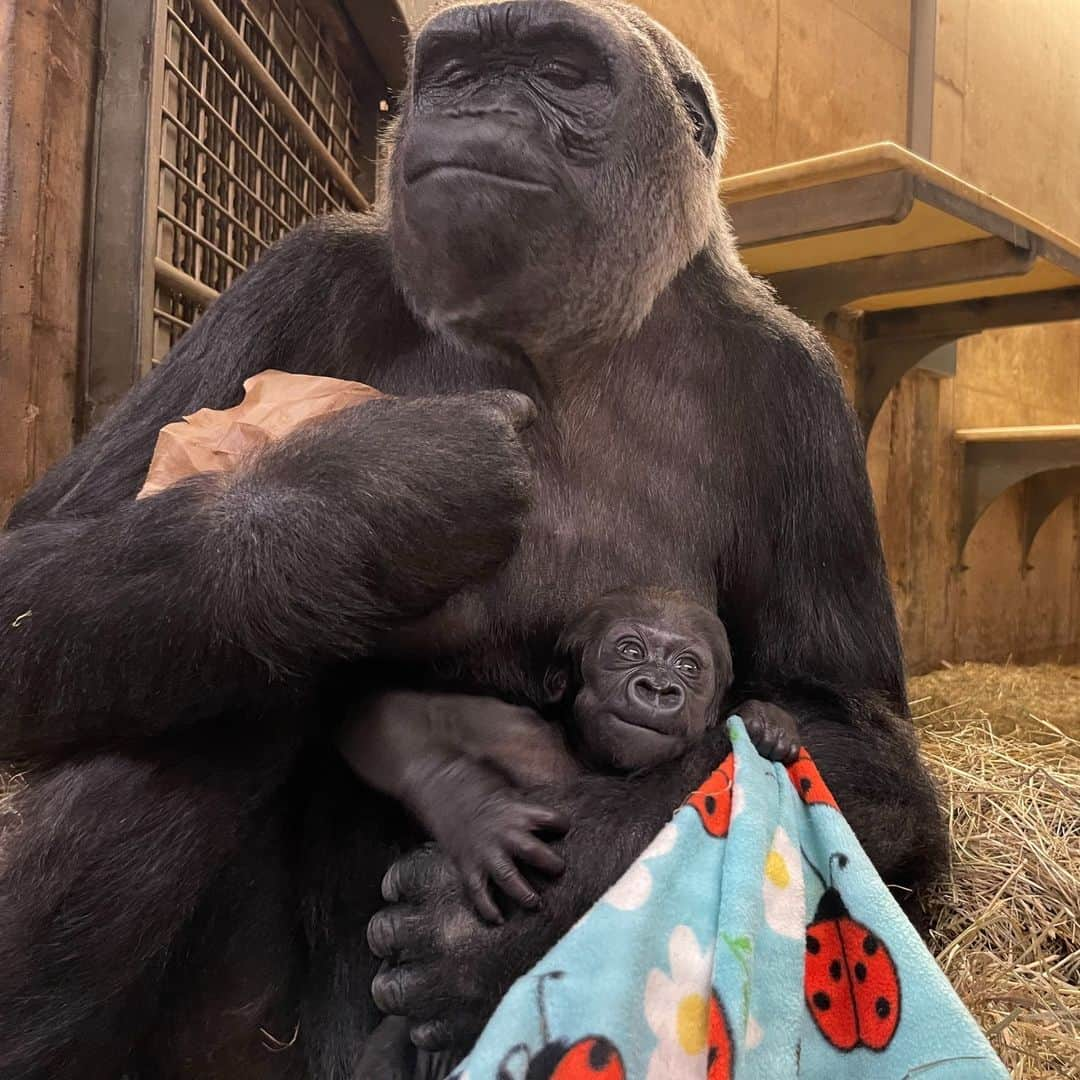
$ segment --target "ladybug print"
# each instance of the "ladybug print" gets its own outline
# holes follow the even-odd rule
[[[900,987],[896,966],[885,944],[867,927],[851,917],[837,889],[830,885],[823,895],[805,938],[804,990],[807,1006],[820,1032],[834,1048],[847,1052],[860,1046],[881,1052],[889,1045],[897,1029],[900,1016]]]
[[[601,1036],[587,1036],[568,1046],[564,1041],[548,1042],[529,1062],[525,1080],[625,1080],[626,1074],[620,1054],[611,1041]],[[498,1071],[497,1080],[512,1080],[504,1064]]]
[[[687,804],[696,810],[706,831],[714,837],[722,838],[727,836],[731,817],[735,766],[733,754],[729,754],[725,760],[703,784],[687,799]]]
[[[710,996],[708,1023],[708,1051],[706,1080],[731,1080],[734,1073],[734,1046],[726,1016],[715,991]]]
[[[839,807],[805,748],[801,748],[795,762],[787,768],[788,775],[804,803],[809,805],[822,804],[839,810]]]

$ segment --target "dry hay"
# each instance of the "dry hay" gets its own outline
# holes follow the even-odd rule
[[[1080,1078],[1080,741],[1080,669],[1045,665],[1032,668],[968,664],[911,680],[910,690],[926,756],[942,787],[950,814],[954,860],[950,875],[931,896],[931,947],[950,980],[982,1026],[1017,1080]]]

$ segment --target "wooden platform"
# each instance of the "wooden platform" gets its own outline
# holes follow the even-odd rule
[[[806,317],[855,340],[859,359],[855,403],[867,434],[888,392],[908,370],[956,339],[989,328],[1080,318],[1080,246],[1027,215],[895,144],[880,143],[727,178],[721,185],[745,262],[754,272],[768,277],[784,300]],[[948,363],[937,371],[948,375]]]
[[[1041,526],[1062,501],[1080,493],[1080,424],[1019,427],[959,429],[953,435],[963,452],[963,473],[958,545],[958,557],[979,518],[995,499],[1016,484],[1020,484],[1023,514],[1022,558],[1025,569],[1028,555]]]

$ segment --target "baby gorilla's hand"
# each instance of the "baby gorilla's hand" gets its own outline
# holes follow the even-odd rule
[[[759,753],[769,760],[789,764],[795,761],[801,747],[801,743],[795,718],[786,710],[774,704],[757,700],[748,700],[732,712],[743,720],[746,730]]]
[[[502,923],[503,916],[491,893],[492,884],[523,907],[538,908],[541,899],[519,867],[521,863],[556,877],[565,869],[563,859],[535,834],[541,832],[564,834],[571,824],[562,812],[528,800],[495,770],[482,763],[461,757],[434,768],[422,783],[421,815],[434,837],[462,875],[463,884],[478,913],[491,923]]]
[[[519,867],[521,863],[553,876],[561,874],[565,867],[563,860],[551,847],[537,836],[538,832],[566,833],[570,822],[560,813],[545,806],[528,801],[511,787],[499,787],[473,802],[457,820],[448,822],[443,828],[446,838],[440,838],[461,873],[466,890],[478,913],[489,922],[501,924],[503,916],[491,892],[492,885],[525,908],[536,909],[541,898]]]

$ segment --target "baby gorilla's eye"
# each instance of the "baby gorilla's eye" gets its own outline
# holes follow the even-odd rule
[[[645,653],[640,643],[630,638],[626,638],[619,641],[616,646],[617,650],[621,656],[629,660],[636,661],[642,661],[645,657]]]
[[[699,673],[701,669],[700,664],[697,659],[688,655],[680,657],[677,661],[675,665],[677,669],[684,674],[689,675],[695,675]]]

